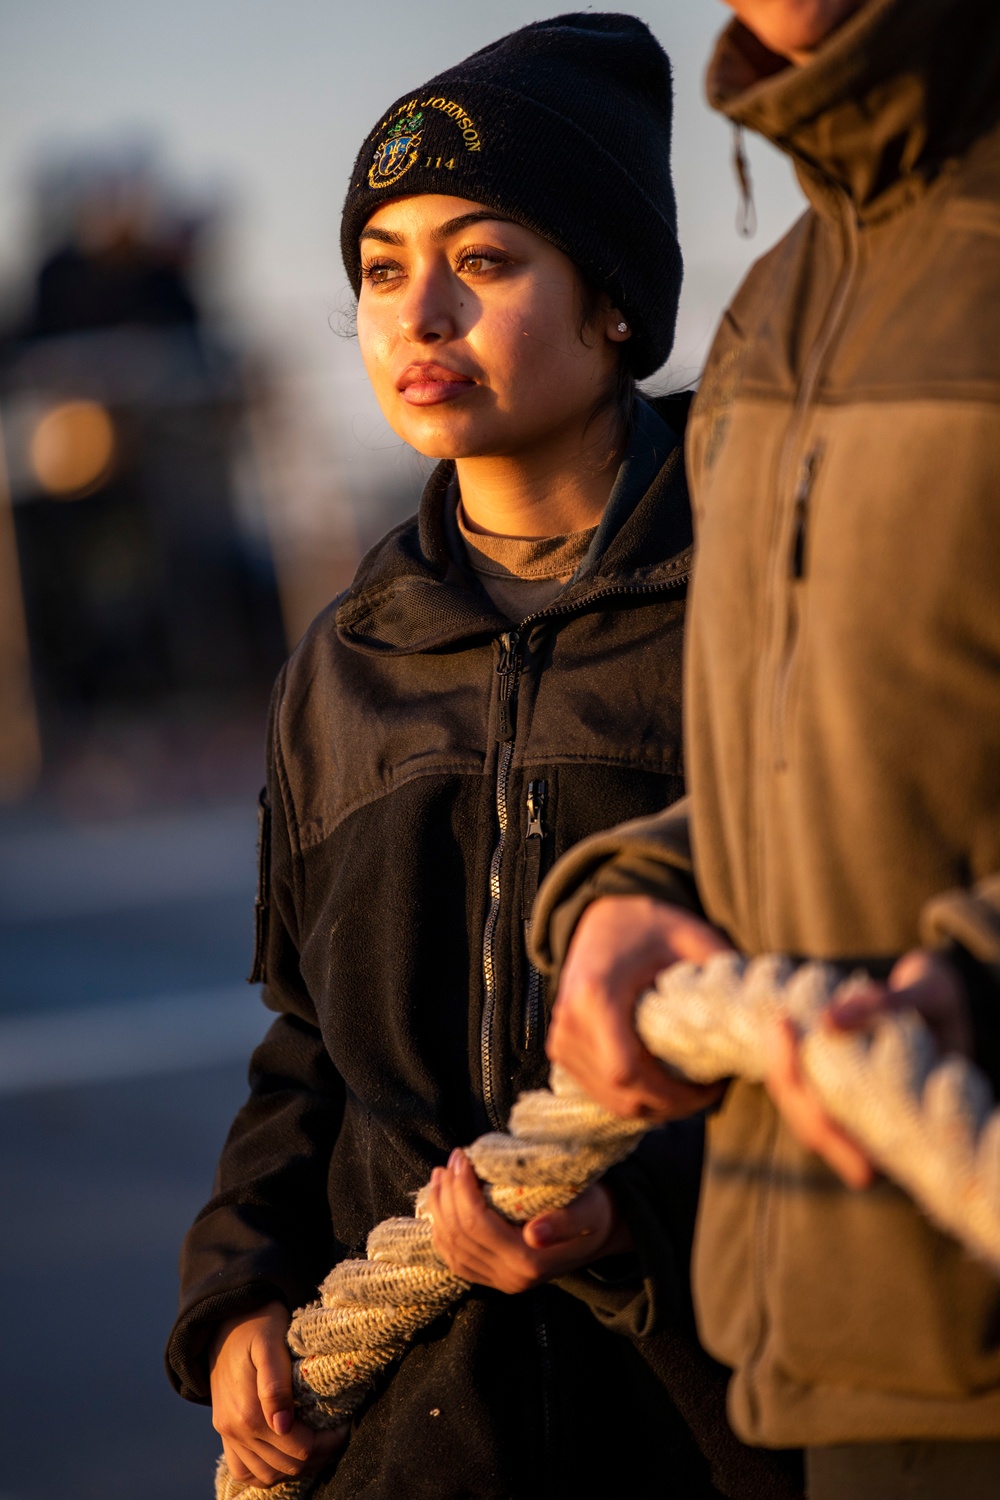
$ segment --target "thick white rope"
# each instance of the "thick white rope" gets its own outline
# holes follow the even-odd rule
[[[971,1063],[956,1057],[938,1059],[926,1025],[914,1014],[883,1017],[871,1033],[838,1033],[819,1024],[831,997],[855,984],[821,963],[795,968],[782,958],[764,957],[750,962],[724,953],[701,967],[682,963],[665,972],[637,1006],[638,1032],[651,1052],[689,1080],[706,1083],[733,1076],[760,1082],[766,1073],[766,1022],[786,1015],[796,1023],[802,1038],[802,1066],[829,1114],[849,1131],[887,1176],[902,1186],[936,1224],[1000,1274],[1000,1116],[985,1078]],[[297,1412],[312,1428],[329,1428],[346,1421],[363,1402],[377,1377],[401,1355],[412,1338],[469,1290],[436,1256],[420,1193],[414,1218],[389,1219],[375,1227],[367,1242],[367,1260],[347,1260],[334,1267],[320,1289],[320,1300],[296,1312],[289,1331]],[[466,1149],[491,1204],[514,1223],[568,1203],[630,1152],[649,1125],[612,1115],[583,1094],[559,1069],[552,1069],[551,1089],[523,1094],[510,1115],[509,1133],[484,1135]],[[220,1459],[216,1480],[216,1500],[307,1500],[317,1480],[293,1480],[268,1488],[238,1483]]]

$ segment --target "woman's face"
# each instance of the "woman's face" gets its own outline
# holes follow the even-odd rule
[[[589,328],[582,329],[581,279],[572,262],[544,238],[469,200],[439,195],[419,195],[390,202],[373,214],[361,235],[362,285],[356,322],[365,366],[386,419],[401,438],[428,457],[454,459],[524,453],[582,430],[614,378],[618,344],[629,335],[616,329],[622,315],[604,299]]]

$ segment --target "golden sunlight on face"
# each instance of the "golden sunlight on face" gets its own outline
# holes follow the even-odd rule
[[[810,52],[862,5],[865,0],[725,0],[741,20],[772,51],[800,62],[806,61]]]
[[[420,195],[388,203],[371,217],[360,237],[363,281],[356,320],[365,367],[386,419],[401,438],[429,457],[449,459],[524,453],[578,426],[582,428],[611,380],[616,360],[611,309],[591,329],[581,329],[581,282],[573,263],[545,239],[472,201],[440,195]]]

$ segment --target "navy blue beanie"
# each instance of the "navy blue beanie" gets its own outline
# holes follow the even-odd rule
[[[633,329],[625,350],[636,378],[650,374],[666,360],[672,347],[682,275],[670,165],[672,91],[669,58],[644,23],[628,14],[569,14],[529,25],[488,46],[395,102],[367,137],[353,169],[342,220],[342,254],[355,294],[361,287],[360,233],[372,212],[391,199],[426,193],[463,197],[493,208],[545,237],[576,263],[590,283],[608,292]]]

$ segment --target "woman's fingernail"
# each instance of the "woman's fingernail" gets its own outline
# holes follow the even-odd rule
[[[538,1245],[546,1245],[551,1243],[555,1237],[551,1224],[543,1220],[533,1225],[533,1237]]]
[[[461,1173],[464,1161],[464,1155],[460,1150],[456,1149],[452,1154],[450,1160],[451,1168],[454,1174],[458,1175]]]
[[[293,1413],[287,1410],[283,1410],[274,1413],[272,1419],[272,1428],[276,1434],[282,1436],[286,1435],[291,1431],[293,1424]]]

